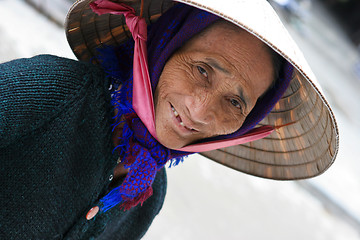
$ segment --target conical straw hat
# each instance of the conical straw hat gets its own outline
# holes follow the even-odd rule
[[[302,179],[316,176],[322,173],[333,163],[338,151],[338,141],[339,135],[334,115],[315,77],[299,49],[285,28],[272,8],[266,0],[228,0],[224,1],[214,0],[178,0],[178,1],[207,11],[219,16],[241,27],[257,37],[278,53],[294,66],[293,77],[288,88],[283,96],[268,115],[258,125],[283,126],[265,138],[255,141],[239,145],[201,153],[203,155],[217,162],[234,169],[253,175],[261,177],[281,180]],[[116,46],[131,37],[123,16],[113,15],[108,14],[99,16],[93,13],[89,7],[90,0],[79,0],[73,6],[68,13],[66,25],[66,32],[69,44],[79,60],[97,62],[93,58],[96,54],[96,49],[102,45],[109,45]],[[141,0],[124,0],[120,1],[133,7],[139,15],[142,14],[149,24],[156,21],[158,17],[175,3],[168,0],[145,0],[141,10]]]

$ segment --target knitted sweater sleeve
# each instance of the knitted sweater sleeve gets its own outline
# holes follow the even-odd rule
[[[49,55],[41,55],[27,59],[20,59],[0,64],[0,90],[1,94],[0,109],[0,147],[4,147],[41,126],[47,121],[51,120],[64,106],[82,86],[78,79],[83,79],[87,72],[92,71],[99,71],[95,66],[89,67],[88,64],[72,60]]]

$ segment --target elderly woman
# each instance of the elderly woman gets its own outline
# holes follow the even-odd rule
[[[258,176],[276,179],[297,179],[311,177],[322,173],[334,161],[338,144],[335,121],[327,103],[317,88],[310,71],[293,44],[286,48],[274,44],[290,41],[285,32],[275,36],[265,32],[269,23],[279,25],[278,19],[269,22],[273,13],[265,1],[236,1],[222,4],[217,1],[194,1],[174,4],[170,1],[160,2],[109,1],[105,0],[92,1],[84,0],[76,2],[68,15],[67,32],[70,45],[81,62],[50,56],[39,56],[29,59],[22,59],[0,65],[0,84],[2,95],[0,106],[1,146],[1,185],[0,238],[6,239],[138,239],[142,237],[161,208],[166,190],[165,163],[176,165],[188,154],[199,152],[232,168]],[[255,19],[250,15],[245,18],[241,15],[255,10],[267,11],[260,25],[254,22],[254,30],[249,24]],[[219,155],[212,150],[222,148]],[[130,36],[129,29],[134,39],[123,37]],[[158,20],[161,10],[165,11]]]

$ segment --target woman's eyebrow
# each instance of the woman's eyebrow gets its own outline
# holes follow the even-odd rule
[[[205,58],[205,59],[210,66],[228,75],[231,75],[230,71],[222,67],[215,59],[211,58]]]
[[[246,94],[244,94],[243,88],[240,88],[239,86],[238,91],[238,95],[243,103],[244,103],[245,107],[246,110],[247,108],[247,103],[249,98],[248,97]]]

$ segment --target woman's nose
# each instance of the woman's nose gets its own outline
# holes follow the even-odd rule
[[[199,94],[196,96],[190,96],[186,98],[185,99],[185,104],[189,112],[192,121],[196,123],[200,123],[205,125],[208,124],[216,119],[216,108],[218,107],[214,98],[214,97],[209,94],[207,94],[201,93],[203,94]]]

